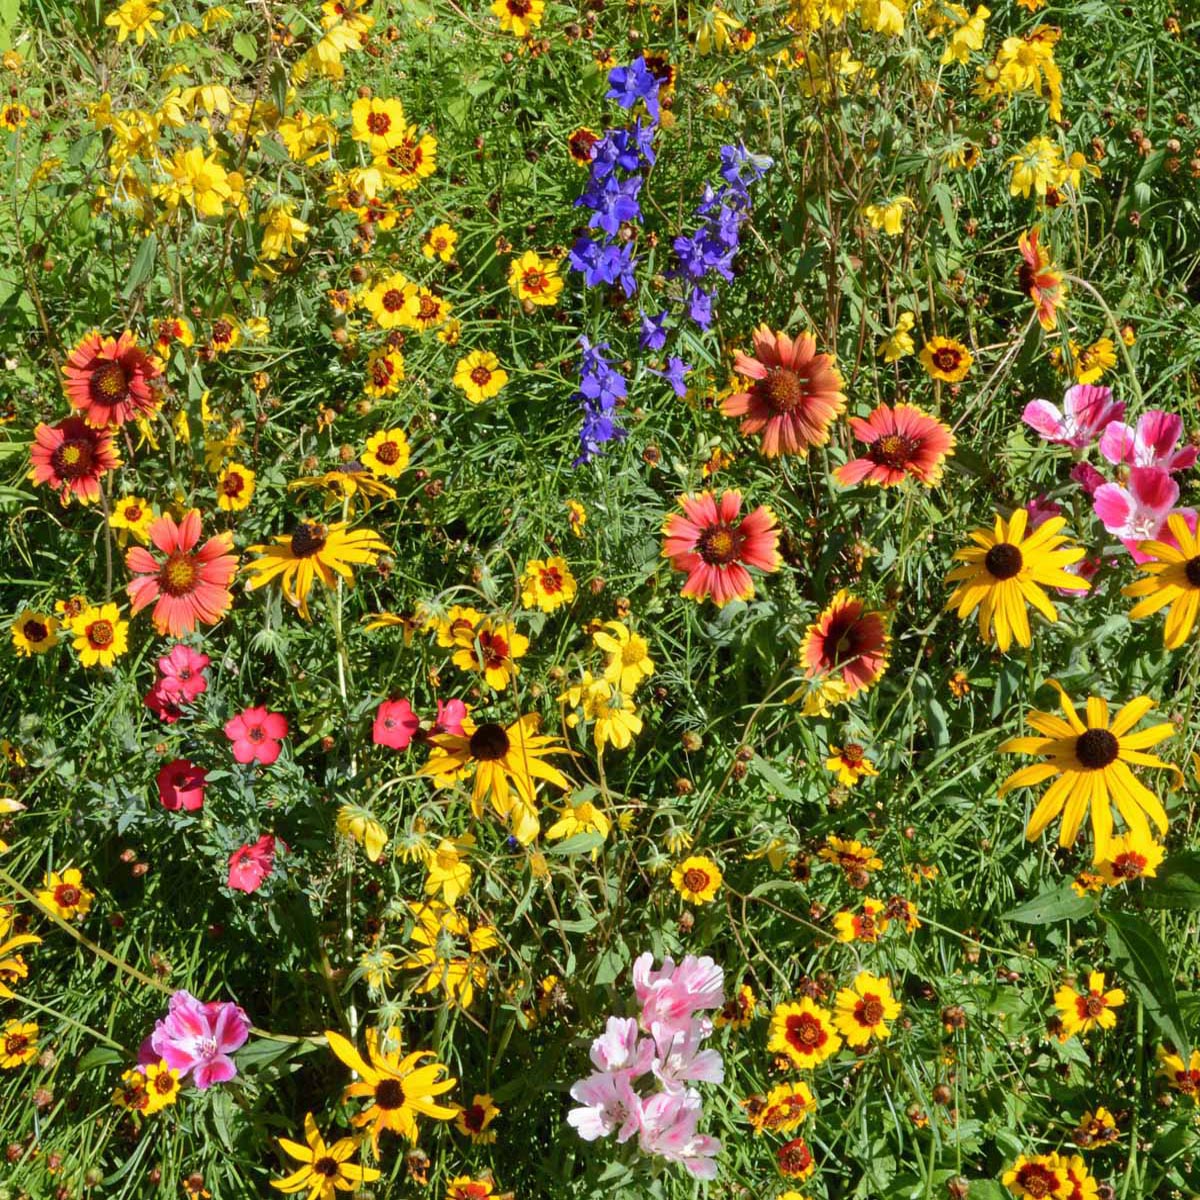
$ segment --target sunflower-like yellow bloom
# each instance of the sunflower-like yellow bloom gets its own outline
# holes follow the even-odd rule
[[[1135,565],[1148,576],[1122,589],[1122,595],[1141,598],[1129,612],[1130,620],[1137,620],[1169,606],[1164,628],[1164,644],[1167,649],[1177,649],[1192,633],[1200,607],[1200,538],[1192,533],[1184,517],[1177,512],[1168,517],[1168,527],[1179,545],[1173,546],[1164,541],[1156,540],[1141,543],[1139,548],[1142,553],[1150,556],[1149,560]]]

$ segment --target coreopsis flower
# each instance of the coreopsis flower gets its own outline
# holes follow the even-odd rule
[[[840,483],[850,485],[864,482],[885,487],[894,486],[910,476],[928,488],[940,482],[945,458],[954,451],[955,438],[947,426],[919,408],[904,403],[894,406],[881,405],[874,409],[868,418],[851,417],[849,423],[856,437],[868,446],[863,456],[852,460],[834,470],[834,476]]]
[[[505,690],[520,669],[516,662],[528,652],[529,639],[517,631],[511,622],[486,618],[473,629],[459,630],[455,638],[456,650],[452,657],[453,664],[462,670],[480,673],[490,688],[499,691]]]
[[[446,1200],[492,1200],[496,1197],[494,1181],[486,1176],[479,1178],[466,1175],[452,1177],[447,1183]],[[496,0],[497,3],[508,2],[519,4],[529,3],[531,0]]]
[[[867,205],[863,211],[871,227],[877,230],[881,230],[888,236],[894,237],[902,234],[905,209],[914,208],[914,203],[909,196],[898,196],[890,199],[884,203]]]
[[[524,39],[530,36],[531,31],[541,25],[545,6],[544,0],[494,0],[489,9],[499,20],[501,29],[520,39]]]
[[[495,1105],[491,1094],[475,1094],[469,1106],[459,1106],[455,1122],[455,1129],[464,1136],[469,1137],[474,1145],[490,1145],[496,1142],[496,1132],[491,1127],[492,1123],[501,1112],[500,1108]]]
[[[594,644],[607,654],[603,675],[604,679],[616,685],[623,691],[632,695],[643,681],[654,674],[654,664],[649,655],[648,642],[620,621],[609,621],[600,629],[594,631],[592,637]]]
[[[1130,764],[1170,770],[1170,764],[1146,751],[1176,733],[1173,723],[1163,722],[1133,733],[1134,726],[1154,707],[1153,701],[1143,695],[1122,706],[1110,720],[1108,702],[1092,695],[1086,702],[1086,724],[1060,685],[1049,680],[1059,695],[1064,718],[1038,711],[1028,712],[1026,722],[1042,736],[1020,736],[1007,740],[998,748],[1000,752],[1038,755],[1043,760],[1014,772],[999,786],[1000,797],[1019,787],[1031,787],[1055,778],[1038,803],[1026,827],[1026,839],[1034,841],[1059,813],[1064,813],[1058,844],[1073,845],[1089,812],[1095,843],[1093,862],[1099,863],[1109,856],[1113,826],[1111,803],[1115,804],[1129,831],[1149,840],[1148,816],[1164,834],[1168,823],[1161,801],[1130,771]]]
[[[598,833],[602,840],[606,840],[611,829],[611,823],[607,815],[593,802],[569,797],[567,803],[557,810],[558,818],[545,833],[547,840],[555,841],[586,833]],[[598,845],[592,852],[593,859],[599,858],[600,848]]]
[[[757,1013],[758,1001],[753,989],[747,984],[742,984],[714,1015],[713,1022],[716,1028],[727,1027],[735,1031],[747,1028]]]
[[[354,580],[353,566],[374,566],[380,553],[384,553],[389,549],[374,531],[366,529],[349,529],[346,522],[327,524],[304,521],[290,534],[278,535],[272,544],[250,546],[247,553],[259,555],[242,568],[248,576],[247,590],[254,590],[279,578],[285,599],[296,607],[304,620],[310,620],[308,597],[317,579],[328,589],[335,590],[339,577],[352,587]]]
[[[269,261],[294,254],[298,245],[306,241],[310,228],[307,223],[295,216],[295,204],[291,201],[280,201],[270,206],[260,217],[263,233],[260,254],[263,259]]]
[[[24,657],[43,654],[57,645],[59,622],[54,617],[28,609],[21,609],[11,627],[11,636],[14,648],[17,654]]]
[[[468,836],[455,840],[443,838],[426,861],[427,874],[423,890],[427,896],[440,896],[446,905],[452,908],[469,887],[473,871],[462,852],[474,843],[474,837]]]
[[[364,293],[361,301],[381,329],[390,330],[405,324],[407,320],[407,298],[414,285],[403,274],[396,272],[378,282]]]
[[[526,251],[518,258],[514,258],[509,267],[508,280],[510,288],[518,300],[538,306],[555,305],[565,283],[558,274],[560,263],[554,259],[542,259],[535,251]]]
[[[568,137],[566,141],[568,152],[573,162],[577,165],[585,168],[590,166],[594,152],[594,146],[603,139],[600,135],[586,127],[580,127],[573,131]]]
[[[1036,226],[1027,233],[1018,236],[1018,246],[1023,260],[1017,271],[1020,288],[1033,304],[1040,326],[1047,331],[1052,331],[1058,326],[1058,309],[1065,305],[1067,286],[1060,271],[1055,267],[1049,254],[1039,244],[1040,228]]]
[[[248,708],[237,714],[225,723],[222,731],[230,742],[234,760],[245,765],[256,761],[264,766],[273,764],[280,756],[282,740],[288,736],[289,722],[285,716],[260,706]]]
[[[747,1117],[756,1135],[769,1131],[773,1133],[788,1133],[799,1127],[811,1113],[816,1111],[816,1101],[808,1085],[802,1081],[783,1083],[776,1086],[765,1096],[755,1096],[740,1102],[747,1111]]]
[[[831,355],[817,354],[815,337],[806,331],[794,339],[782,332],[774,333],[763,323],[753,333],[754,357],[738,352],[733,367],[738,374],[753,381],[748,390],[734,391],[720,403],[725,416],[742,417],[740,429],[743,434],[761,434],[762,453],[771,458],[786,453],[806,457],[810,448],[828,443],[832,423],[845,409],[844,383]]]
[[[195,340],[193,327],[190,321],[181,317],[168,317],[155,320],[153,328],[155,343],[155,349],[159,356],[165,358],[173,345],[177,344],[185,348],[192,346]]]
[[[388,843],[389,838],[382,824],[366,809],[356,805],[347,804],[340,806],[334,823],[338,831],[363,846],[369,861],[377,863]]]
[[[450,302],[419,285],[410,285],[406,292],[405,305],[402,316],[402,324],[422,332],[435,328],[446,320],[451,308]]]
[[[1073,355],[1073,371],[1076,381],[1081,384],[1094,384],[1117,365],[1116,347],[1111,339],[1104,337],[1098,339]]]
[[[845,687],[841,698],[848,699],[871,688],[886,671],[890,644],[885,613],[868,609],[865,602],[843,589],[836,594],[814,623],[807,627],[799,652],[799,663],[810,680],[834,678]]]
[[[157,40],[158,34],[154,23],[164,21],[165,15],[154,0],[125,0],[119,7],[105,17],[105,25],[116,29],[118,45],[132,36],[138,46],[144,45],[147,37]]]
[[[1062,1027],[1060,1040],[1065,1041],[1077,1034],[1085,1034],[1097,1029],[1105,1030],[1113,1028],[1117,1022],[1115,1010],[1125,1003],[1125,992],[1118,988],[1105,990],[1106,976],[1099,972],[1091,972],[1088,977],[1087,992],[1081,993],[1066,983],[1056,990],[1054,1000]]]
[[[499,364],[497,356],[490,351],[476,351],[471,352],[457,363],[452,380],[455,386],[461,389],[471,403],[477,404],[498,394],[508,381],[508,375]]]
[[[154,603],[152,618],[159,633],[177,637],[193,631],[199,623],[216,624],[233,604],[229,588],[237,569],[237,556],[231,553],[234,538],[227,532],[210,538],[200,545],[201,519],[199,511],[192,508],[178,525],[168,513],[158,517],[149,528],[151,545],[164,557],[159,558],[143,547],[132,547],[126,553],[126,566],[134,574],[127,587],[133,615]]]
[[[778,550],[779,528],[777,518],[770,508],[761,505],[741,517],[742,496],[740,492],[727,490],[718,498],[708,490],[697,496],[680,496],[679,503],[684,512],[668,515],[663,526],[664,538],[662,554],[675,570],[688,574],[681,595],[700,601],[711,597],[719,608],[735,599],[750,600],[756,592],[747,566],[769,573],[777,570],[781,562]]]
[[[834,1027],[832,1014],[808,997],[804,997],[797,1002],[782,1003],[773,1010],[770,1024],[767,1048],[770,1052],[785,1056],[797,1069],[812,1069],[838,1051],[843,1040]]]
[[[363,142],[373,155],[383,153],[402,141],[407,124],[406,117],[401,101],[393,98],[370,97],[355,100],[351,108],[352,127],[351,136],[357,141]]]
[[[1200,538],[1192,529],[1182,513],[1172,512],[1166,519],[1173,544],[1164,539],[1142,542],[1139,547],[1141,560],[1136,567],[1146,577],[1121,589],[1124,596],[1139,598],[1129,614],[1131,620],[1138,620],[1168,607],[1163,633],[1165,647],[1171,651],[1182,646],[1192,633],[1200,607]]]
[[[885,904],[877,899],[865,899],[859,912],[842,911],[834,915],[834,924],[838,941],[849,943],[858,942],[874,943],[885,933],[890,923]]]
[[[362,456],[362,462],[373,474],[385,478],[398,478],[404,471],[410,462],[410,447],[406,434],[403,429],[396,428],[378,431],[369,438]]]
[[[27,122],[30,116],[30,109],[25,105],[15,101],[10,101],[0,107],[0,127],[12,132],[20,130]],[[35,181],[31,179],[30,184],[32,187]]]
[[[59,873],[51,870],[45,874],[42,887],[36,894],[37,901],[61,920],[68,921],[85,916],[90,909],[94,898],[93,893],[83,887],[81,870],[71,867]]]
[[[1131,882],[1138,879],[1155,877],[1164,857],[1165,850],[1151,835],[1130,831],[1111,839],[1107,855],[1096,864],[1096,871],[1104,885],[1111,887]]]
[[[1118,1140],[1119,1134],[1115,1117],[1104,1106],[1097,1106],[1094,1112],[1090,1110],[1084,1112],[1072,1134],[1072,1140],[1082,1150],[1093,1150],[1102,1148]]]
[[[128,648],[128,622],[122,619],[116,604],[107,604],[97,607],[90,606],[69,622],[69,629],[74,638],[73,645],[84,667],[112,667],[116,659],[126,653]]]
[[[422,252],[425,257],[430,259],[437,258],[444,263],[449,263],[453,260],[455,249],[458,239],[458,234],[451,226],[445,223],[441,223],[432,228],[427,235],[422,245]]]
[[[585,506],[580,501],[568,499],[565,503],[567,511],[569,528],[574,536],[580,538],[584,537],[583,529],[587,521],[587,512]]]
[[[145,1065],[145,1090],[149,1098],[149,1102],[145,1111],[148,1116],[174,1105],[177,1101],[180,1089],[181,1073],[161,1060]]]
[[[1088,581],[1064,569],[1082,559],[1086,553],[1083,547],[1071,545],[1068,537],[1058,534],[1067,522],[1061,517],[1052,517],[1027,536],[1028,510],[1017,507],[1007,521],[997,514],[993,530],[979,529],[970,534],[975,545],[955,552],[953,557],[964,564],[948,572],[945,582],[957,584],[944,608],[955,609],[960,620],[965,620],[978,608],[980,639],[990,641],[994,638],[1001,653],[1006,652],[1014,638],[1021,646],[1030,647],[1032,639],[1026,604],[1035,606],[1049,621],[1057,621],[1057,611],[1042,588],[1053,587],[1071,592],[1088,591]]]
[[[854,787],[862,777],[876,777],[879,773],[870,759],[866,755],[862,746],[856,743],[848,743],[842,748],[831,745],[825,764],[826,769],[836,774],[839,783],[847,787]]]
[[[229,463],[222,468],[215,487],[218,507],[223,511],[241,511],[249,506],[255,490],[255,472],[240,463]]]
[[[1191,1050],[1188,1063],[1185,1064],[1180,1054],[1160,1045],[1156,1050],[1158,1066],[1156,1074],[1165,1079],[1170,1089],[1190,1097],[1195,1101],[1200,1095],[1200,1049]]]
[[[130,534],[145,545],[149,540],[149,530],[156,516],[153,508],[147,501],[135,496],[127,496],[114,501],[108,520],[110,527],[118,530],[118,541],[121,546],[125,545]]]
[[[427,133],[422,134],[415,125],[407,125],[396,145],[377,155],[373,161],[373,166],[379,173],[384,183],[401,191],[411,191],[417,188],[422,180],[435,172],[438,146],[436,138]]]
[[[790,1179],[806,1179],[816,1171],[815,1162],[811,1151],[803,1138],[797,1137],[778,1147],[776,1151],[777,1167],[781,1174]]]
[[[363,390],[367,396],[378,398],[395,393],[405,378],[405,360],[399,351],[389,346],[383,346],[371,352],[366,362]]]
[[[545,612],[551,612],[574,601],[577,591],[577,585],[565,559],[557,556],[545,560],[533,559],[526,563],[521,579],[521,602],[524,608],[537,608]]]
[[[242,326],[232,315],[226,314],[216,319],[211,323],[209,332],[208,347],[213,353],[219,355],[227,352],[235,347],[240,343],[242,335]]]
[[[33,1060],[38,1055],[38,1044],[39,1028],[36,1022],[23,1022],[16,1018],[7,1020],[0,1030],[0,1069],[15,1069]]]
[[[914,353],[915,347],[911,332],[915,323],[915,315],[909,311],[899,313],[896,324],[891,333],[879,344],[878,355],[887,363],[893,363]]]
[[[705,856],[690,856],[675,866],[671,873],[671,882],[684,901],[695,904],[704,904],[713,901],[723,881],[723,876],[717,864]]]
[[[118,338],[106,337],[94,329],[82,338],[71,350],[62,369],[62,386],[70,405],[81,413],[88,426],[101,430],[153,413],[158,400],[152,384],[162,373],[161,362],[138,346],[135,334],[125,329]]]
[[[956,340],[940,336],[934,336],[924,343],[918,359],[932,378],[946,382],[955,383],[961,382],[967,375],[973,362],[973,356],[966,346]]]
[[[1022,414],[1022,420],[1039,434],[1045,441],[1078,449],[1085,448],[1101,436],[1112,422],[1121,420],[1125,410],[1124,402],[1112,400],[1112,393],[1110,388],[1083,384],[1067,388],[1061,409],[1048,401],[1039,399],[1028,402]]]
[[[1056,1153],[1051,1155],[1018,1156],[1012,1167],[1004,1172],[1001,1183],[1021,1200],[1045,1200],[1068,1196],[1066,1174],[1060,1156]]]
[[[888,978],[873,976],[864,971],[856,975],[849,988],[839,990],[836,997],[834,1021],[837,1028],[850,1046],[856,1048],[866,1046],[871,1039],[886,1040],[891,1032],[889,1023],[900,1015],[902,1005],[894,998]]]
[[[308,1200],[333,1200],[338,1192],[355,1192],[364,1184],[380,1179],[380,1170],[362,1166],[348,1161],[358,1153],[359,1139],[350,1137],[342,1138],[327,1146],[318,1129],[312,1113],[307,1113],[304,1119],[305,1145],[280,1137],[279,1144],[289,1156],[303,1165],[283,1179],[271,1181],[271,1187],[285,1193],[308,1192]]]
[[[860,876],[867,877],[872,872],[881,870],[884,864],[873,848],[855,840],[849,840],[833,835],[827,835],[824,844],[818,852],[819,859],[838,865],[847,876]]]

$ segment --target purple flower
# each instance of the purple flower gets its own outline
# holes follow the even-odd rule
[[[231,1054],[247,1041],[250,1025],[247,1014],[236,1004],[226,1001],[201,1002],[185,990],[179,990],[170,997],[167,1018],[158,1021],[150,1038],[151,1049],[170,1067],[185,1077],[190,1072],[196,1088],[203,1091],[214,1084],[230,1081],[238,1072]]]
[[[706,330],[711,326],[713,318],[712,307],[715,296],[715,291],[706,291],[696,286],[692,291],[688,304],[688,316],[699,328]]]
[[[671,386],[677,397],[684,398],[687,393],[687,385],[684,377],[691,372],[692,367],[679,357],[669,355],[667,369],[663,371],[648,367],[650,373],[665,379]]]
[[[605,98],[615,100],[622,108],[632,109],[639,100],[643,101],[652,120],[657,122],[659,118],[658,94],[660,83],[646,65],[645,60],[639,57],[634,59],[628,67],[616,67],[611,70],[607,78],[610,86]]]
[[[641,348],[656,351],[665,345],[667,338],[665,324],[669,314],[668,310],[664,310],[656,316],[648,316],[644,313],[641,314],[641,332],[639,341]]]

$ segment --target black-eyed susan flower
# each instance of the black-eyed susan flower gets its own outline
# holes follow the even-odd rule
[[[1095,844],[1094,863],[1107,857],[1112,839],[1113,821],[1111,806],[1113,802],[1129,830],[1146,839],[1150,838],[1147,816],[1165,833],[1168,819],[1160,802],[1130,770],[1130,764],[1171,770],[1170,764],[1145,752],[1177,732],[1169,721],[1132,733],[1134,725],[1153,708],[1153,701],[1143,695],[1122,706],[1110,722],[1108,702],[1095,696],[1087,698],[1085,724],[1061,686],[1050,680],[1058,693],[1065,719],[1035,710],[1028,713],[1025,721],[1042,736],[1020,736],[1008,740],[999,747],[1000,752],[1038,755],[1044,760],[1014,772],[999,787],[1001,797],[1017,787],[1032,787],[1054,777],[1026,825],[1026,838],[1034,841],[1060,812],[1064,813],[1058,841],[1063,846],[1073,845],[1084,820],[1090,816]]]
[[[43,654],[58,644],[58,633],[59,623],[54,617],[29,609],[21,609],[11,627],[11,636],[14,648],[17,654],[24,657]]]
[[[797,1068],[810,1069],[820,1064],[840,1049],[843,1040],[834,1027],[832,1014],[806,996],[797,1001],[778,1004],[772,1013],[768,1038],[768,1051],[785,1056]]]
[[[410,446],[404,429],[396,428],[378,431],[369,438],[362,456],[363,465],[376,475],[385,478],[398,478],[404,471],[410,462]]]
[[[565,559],[557,556],[546,559],[531,559],[526,563],[521,579],[521,603],[526,608],[537,608],[544,612],[551,612],[573,601],[577,593],[577,584]]]
[[[313,1114],[307,1113],[304,1120],[306,1144],[302,1145],[288,1139],[279,1139],[280,1145],[288,1155],[303,1165],[282,1180],[271,1180],[271,1187],[285,1193],[308,1192],[308,1200],[334,1200],[337,1191],[354,1192],[363,1184],[373,1182],[381,1176],[379,1170],[362,1166],[349,1161],[359,1150],[359,1138],[341,1138],[327,1146],[316,1125]]]
[[[946,382],[957,383],[965,379],[973,363],[973,356],[966,346],[956,340],[940,336],[934,336],[925,343],[918,359],[932,378]]]
[[[438,1103],[435,1098],[451,1090],[458,1081],[447,1076],[446,1067],[437,1061],[423,1065],[425,1060],[435,1058],[431,1051],[419,1051],[403,1056],[397,1039],[393,1040],[376,1028],[367,1028],[366,1035],[367,1055],[363,1057],[348,1039],[334,1031],[326,1031],[326,1037],[333,1054],[360,1077],[346,1088],[346,1098],[370,1098],[370,1105],[351,1119],[355,1127],[371,1126],[372,1145],[378,1155],[380,1133],[390,1131],[415,1143],[418,1136],[417,1118],[421,1116],[436,1120],[453,1120],[457,1110]]]
[[[547,306],[556,303],[565,281],[559,276],[559,261],[552,259],[542,259],[535,251],[527,251],[511,262],[508,274],[508,283],[513,293],[520,301],[539,306]]]
[[[43,886],[36,894],[37,901],[62,920],[72,920],[86,915],[90,908],[94,897],[82,884],[82,872],[77,868],[71,867],[60,873],[51,870],[44,875]]]
[[[507,688],[511,679],[520,672],[516,661],[528,653],[529,639],[517,631],[511,622],[486,618],[471,630],[460,629],[455,636],[456,651],[452,657],[453,664],[462,670],[480,673],[490,688],[501,691]]]
[[[456,364],[452,380],[455,386],[462,390],[469,402],[478,404],[497,395],[508,382],[507,372],[500,366],[499,360],[493,352],[477,350],[471,352]]]
[[[15,1069],[29,1062],[37,1055],[39,1028],[36,1022],[23,1022],[18,1019],[11,1019],[6,1021],[0,1032],[0,1069]]]
[[[836,774],[839,783],[847,787],[854,787],[862,777],[878,776],[879,772],[865,753],[864,749],[859,743],[848,743],[843,747],[829,746],[829,756],[825,761],[826,769]]]
[[[671,882],[682,898],[689,903],[704,904],[714,900],[723,881],[722,873],[716,863],[706,856],[690,856],[674,867],[671,873]]]
[[[475,1094],[469,1106],[460,1106],[455,1121],[455,1128],[462,1135],[470,1138],[475,1145],[485,1145],[494,1144],[496,1140],[496,1132],[491,1126],[496,1117],[500,1115],[501,1109],[494,1103],[491,1094]]]
[[[1088,977],[1087,990],[1082,993],[1066,983],[1055,991],[1054,1000],[1061,1025],[1060,1040],[1064,1041],[1078,1034],[1086,1034],[1098,1029],[1107,1031],[1116,1025],[1116,1009],[1125,1004],[1126,994],[1121,988],[1106,989],[1106,976],[1100,972],[1091,972]]]
[[[1130,620],[1137,620],[1169,606],[1164,628],[1164,644],[1167,649],[1178,649],[1192,633],[1200,607],[1200,537],[1192,532],[1185,517],[1179,513],[1170,513],[1166,523],[1177,545],[1158,539],[1144,542],[1138,547],[1145,560],[1135,563],[1137,569],[1147,576],[1123,588],[1122,595],[1140,599],[1129,612]]]
[[[128,622],[120,618],[119,609],[115,604],[107,604],[97,607],[89,607],[70,622],[70,631],[74,637],[73,644],[84,667],[102,666],[111,668],[117,658],[125,654],[128,647]]]
[[[1018,506],[1007,521],[997,513],[993,530],[978,529],[969,534],[975,545],[955,552],[954,559],[963,563],[946,574],[946,582],[957,584],[944,608],[955,609],[960,620],[964,620],[977,610],[980,638],[986,642],[994,639],[1001,652],[1006,652],[1014,639],[1022,646],[1029,647],[1032,639],[1026,605],[1032,605],[1053,623],[1058,619],[1057,610],[1043,589],[1053,587],[1076,592],[1087,591],[1088,581],[1064,569],[1084,558],[1086,551],[1058,532],[1067,524],[1063,517],[1052,517],[1027,536],[1028,510]]]
[[[884,1041],[891,1035],[890,1023],[900,1015],[902,1005],[894,998],[889,980],[884,977],[876,977],[864,971],[856,975],[849,988],[839,990],[835,1000],[834,1023],[850,1047],[864,1047],[873,1039]]]
[[[317,579],[330,591],[336,587],[338,576],[352,586],[354,581],[353,566],[373,566],[380,554],[389,549],[374,531],[366,529],[349,529],[345,522],[328,524],[306,521],[300,523],[292,534],[275,537],[273,545],[260,544],[248,548],[248,553],[258,556],[244,566],[243,571],[248,575],[247,590],[254,590],[279,578],[284,597],[296,607],[304,620],[310,619],[307,601],[314,583]]]

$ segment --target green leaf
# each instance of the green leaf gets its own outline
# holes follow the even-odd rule
[[[1010,1194],[1000,1184],[993,1180],[972,1180],[968,1192],[968,1200],[1007,1200]]]
[[[123,294],[126,299],[130,298],[136,289],[150,279],[154,271],[157,249],[157,237],[152,232],[143,239],[132,264]]]
[[[1156,877],[1147,880],[1138,897],[1146,907],[1195,911],[1200,909],[1200,852],[1190,851],[1171,855],[1160,867]]]
[[[232,46],[236,54],[247,62],[254,62],[258,56],[258,43],[252,35],[244,31],[235,34],[232,39]]]
[[[553,855],[572,855],[588,852],[602,845],[605,839],[598,831],[586,831],[571,836],[551,846],[546,846],[546,853]]]
[[[121,1052],[111,1047],[97,1046],[86,1052],[75,1064],[75,1071],[80,1072],[85,1072],[97,1067],[115,1065],[123,1062],[126,1058]]]
[[[1080,897],[1075,894],[1070,884],[1066,884],[1043,892],[1003,914],[1000,918],[1005,921],[1035,925],[1051,924],[1059,921],[1084,917],[1095,910],[1095,902],[1085,897]]]
[[[1175,1045],[1187,1061],[1189,1043],[1185,1035],[1173,973],[1164,944],[1158,934],[1142,916],[1123,912],[1109,912],[1102,914],[1107,924],[1106,939],[1118,970],[1136,989],[1150,1018]]]

